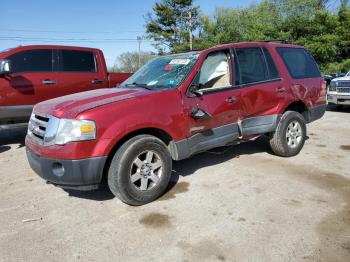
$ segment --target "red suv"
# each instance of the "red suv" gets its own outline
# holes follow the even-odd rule
[[[105,176],[112,192],[125,203],[132,205],[140,205],[155,200],[166,191],[172,172],[172,160],[180,160],[210,149],[263,135],[268,135],[273,152],[279,156],[288,157],[297,155],[303,147],[306,137],[306,124],[323,117],[326,107],[326,89],[317,64],[307,50],[300,46],[283,44],[254,42],[222,45],[201,51],[159,57],[149,62],[117,89],[104,89],[67,96],[47,101],[36,105],[30,120],[26,142],[28,159],[33,170],[46,180],[62,188],[91,189],[97,188]]]

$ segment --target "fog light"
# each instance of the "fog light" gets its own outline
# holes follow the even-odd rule
[[[61,163],[55,162],[52,167],[53,174],[59,177],[62,177],[63,176],[65,171],[64,167]]]

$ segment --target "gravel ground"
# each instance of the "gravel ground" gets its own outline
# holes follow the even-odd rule
[[[309,137],[302,152],[295,158],[282,158],[272,155],[264,138],[233,147],[220,149],[195,156],[188,160],[175,163],[173,181],[170,189],[160,200],[141,207],[130,207],[117,200],[107,188],[88,192],[65,191],[47,184],[30,169],[26,159],[24,143],[25,127],[0,131],[0,261],[199,261],[350,261],[350,109],[340,111],[328,111],[323,119],[307,126]]]

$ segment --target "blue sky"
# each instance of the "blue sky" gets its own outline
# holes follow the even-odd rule
[[[137,41],[100,42],[104,39],[135,39],[139,36],[145,35],[144,24],[145,24],[144,15],[152,10],[155,0],[130,0],[126,1],[108,0],[62,0],[58,1],[44,0],[13,0],[9,1],[2,1],[1,6],[0,41],[0,50],[20,45],[39,44],[45,44],[72,45],[94,47],[101,49],[105,54],[108,66],[113,65],[116,58],[119,54],[128,51],[136,51],[138,47]],[[254,0],[196,0],[195,4],[200,6],[202,11],[207,14],[212,13],[216,7],[242,7],[258,1]],[[154,50],[150,43],[146,42],[142,44],[142,50],[147,51]],[[68,43],[61,40],[74,39]],[[89,40],[89,42],[76,39],[82,39]],[[46,41],[50,38],[50,42]]]

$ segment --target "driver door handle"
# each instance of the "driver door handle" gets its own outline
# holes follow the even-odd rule
[[[42,84],[45,85],[49,85],[56,84],[56,81],[54,80],[46,79],[42,81]]]
[[[234,97],[228,97],[226,100],[227,103],[232,104],[236,103],[236,98]]]
[[[94,79],[90,82],[93,84],[102,84],[103,82],[103,80],[95,79]]]

